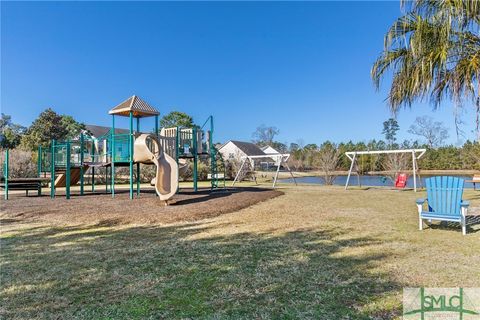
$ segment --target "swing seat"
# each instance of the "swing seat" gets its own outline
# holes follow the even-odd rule
[[[402,189],[406,187],[408,179],[408,175],[404,173],[400,173],[402,174],[398,174],[395,181],[395,187],[399,189]]]

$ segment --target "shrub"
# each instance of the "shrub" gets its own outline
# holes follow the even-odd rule
[[[209,162],[203,160],[199,160],[197,164],[197,172],[198,176],[197,176],[199,181],[206,181],[210,172],[210,167]],[[193,181],[193,161],[189,161],[188,167],[185,173],[180,178],[184,181]]]
[[[336,178],[335,171],[337,167],[339,160],[340,156],[340,152],[338,148],[335,144],[329,142],[325,142],[325,143],[321,145],[316,158],[316,162],[319,168],[323,173],[323,178],[325,185],[332,185]]]
[[[20,149],[16,148],[9,151],[9,177],[13,178],[17,178],[36,177],[38,174],[37,169],[36,156],[33,152]],[[5,154],[2,150],[1,160],[2,164],[1,171],[3,176],[4,172]]]

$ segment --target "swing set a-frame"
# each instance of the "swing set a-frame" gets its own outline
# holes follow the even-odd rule
[[[239,169],[233,181],[232,186],[233,187],[240,177],[242,173],[242,169],[244,169],[245,165],[248,165],[254,162],[255,159],[264,159],[266,158],[273,159],[277,165],[277,169],[272,184],[272,188],[275,188],[277,182],[280,169],[282,165],[287,169],[291,176],[295,184],[297,184],[295,177],[289,167],[287,162],[291,154],[278,154],[273,154],[257,155],[245,156],[241,157],[242,161]]]
[[[345,190],[347,190],[350,182],[351,175],[354,170],[354,167],[358,167],[358,156],[366,155],[385,154],[397,154],[402,153],[407,154],[411,154],[412,159],[413,181],[414,191],[417,192],[417,177],[420,181],[420,176],[419,172],[418,161],[425,153],[427,149],[399,149],[397,150],[385,150],[363,151],[356,151],[346,152],[345,154],[351,162],[350,168],[347,177],[345,186]],[[357,169],[356,174],[357,174],[359,186],[360,184],[360,176]]]

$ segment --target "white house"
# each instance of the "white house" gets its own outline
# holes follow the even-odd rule
[[[242,157],[247,156],[252,156],[265,155],[261,148],[254,144],[249,142],[245,142],[233,140],[231,140],[221,146],[218,150],[221,155],[225,161],[235,161],[242,162]],[[255,162],[252,158],[250,161],[253,168],[255,166]],[[257,159],[258,163],[263,159]]]
[[[270,146],[265,146],[261,148],[264,153],[268,155],[278,155],[282,153]],[[272,160],[271,164],[272,163],[276,166],[280,164],[281,160],[282,159],[277,156],[277,157],[270,157]],[[268,167],[268,164],[267,165]]]
[[[107,140],[103,139],[100,141],[96,140],[110,133],[111,127],[100,126],[94,125],[88,125],[88,123],[82,133],[87,135],[93,138],[93,142],[96,152],[99,156],[94,159],[89,159],[89,161],[96,162],[107,162],[107,156],[108,150],[111,146],[107,146]],[[129,134],[129,129],[115,128],[115,134]],[[116,154],[121,154],[126,150],[122,150],[124,147],[121,143],[116,146]]]
[[[268,145],[269,146],[265,146],[261,148],[264,153],[267,154],[279,154],[281,153],[274,148]]]

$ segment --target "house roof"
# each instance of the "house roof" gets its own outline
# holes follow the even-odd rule
[[[267,154],[277,154],[281,153],[279,152],[274,148],[271,146],[268,145],[261,148],[262,152],[263,151]],[[271,152],[267,153],[268,152],[265,152],[268,148],[272,149],[274,151],[273,153]]]
[[[114,115],[129,116],[132,111],[133,116],[138,118],[143,117],[155,116],[160,114],[158,110],[157,110],[146,102],[141,99],[138,96],[134,95],[110,110],[108,113]]]
[[[102,136],[110,132],[111,128],[111,127],[100,126],[94,125],[85,125],[85,127],[86,131],[90,133],[93,137],[97,138]],[[115,134],[122,134],[129,133],[129,129],[115,128]]]
[[[246,142],[231,140],[231,142],[235,145],[243,152],[248,156],[266,155],[265,154],[257,145],[249,142]]]

